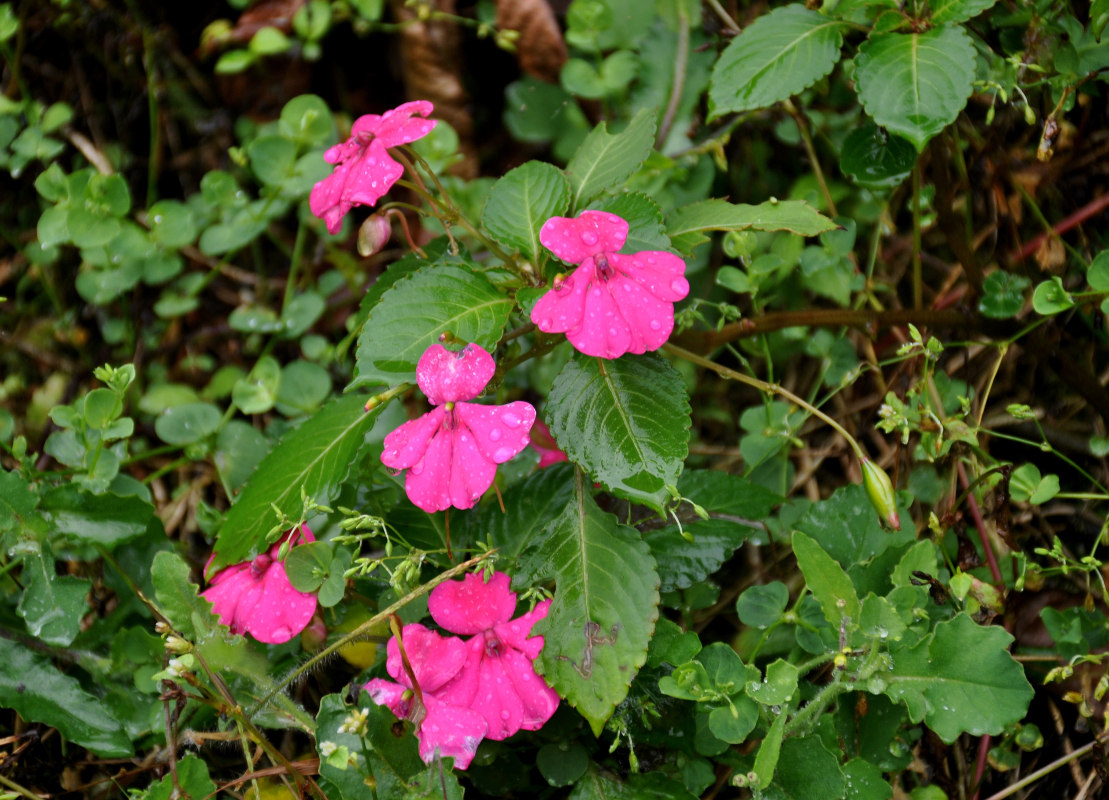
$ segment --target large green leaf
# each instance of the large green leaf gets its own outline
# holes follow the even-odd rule
[[[103,757],[110,758],[126,757],[132,754],[131,744],[120,723],[101,701],[81,688],[77,680],[59,671],[47,658],[28,649],[16,641],[6,640],[0,650],[0,707],[14,709],[25,721],[41,723],[56,728],[66,738]]]
[[[93,495],[72,484],[67,484],[53,489],[43,498],[42,509],[53,530],[75,540],[87,543],[98,544],[110,549],[142,536],[154,518],[154,508],[150,503],[135,495],[120,496],[112,493]]]
[[[588,202],[605,191],[621,185],[645,161],[651,150],[656,128],[655,116],[652,109],[643,109],[632,119],[624,130],[617,134],[608,134],[605,122],[600,123],[591,131],[570,160],[566,169],[572,187],[571,210],[577,212],[587,207]]]
[[[687,588],[703,580],[718,569],[742,543],[761,530],[738,522],[722,519],[699,520],[685,524],[681,530],[676,524],[654,529],[644,534],[644,538],[658,564],[662,592]]]
[[[58,575],[55,568],[54,556],[47,543],[43,542],[37,552],[25,554],[22,561],[21,579],[24,586],[24,592],[16,611],[24,618],[29,632],[34,636],[50,644],[65,646],[71,644],[79,631],[81,619],[89,609],[86,598],[91,587],[90,581],[71,576]]]
[[[685,470],[677,484],[680,494],[710,512],[757,521],[765,519],[775,505],[782,501],[782,497],[745,477],[714,470]]]
[[[851,580],[841,566],[825,552],[817,542],[799,531],[794,531],[792,539],[792,545],[797,562],[809,589],[820,604],[826,619],[834,627],[839,628],[845,624],[849,627],[856,627],[859,621],[860,603]]]
[[[731,112],[763,108],[795,95],[829,73],[839,59],[844,23],[824,16],[799,4],[792,4],[760,16],[727,46],[714,67],[710,95],[710,119]]]
[[[46,526],[41,516],[36,509],[38,499],[30,487],[17,472],[0,470],[0,534],[11,532],[16,533],[29,529],[41,533],[45,532]]]
[[[963,612],[950,620],[936,625],[933,634],[911,647],[891,649],[892,669],[883,675],[887,683],[885,694],[907,706],[910,718],[914,723],[923,721],[945,742],[951,745],[963,732],[977,736],[1002,733],[1006,726],[1022,719],[1034,694],[1021,666],[1007,651],[1014,638],[1000,626],[984,627],[976,624]]]
[[[549,524],[570,502],[573,486],[573,467],[565,463],[559,463],[538,471],[512,486],[504,495],[504,512],[495,504],[486,504],[479,514],[473,514],[468,520],[475,536],[484,538],[498,550],[498,563],[512,564],[524,548],[542,534]],[[510,565],[506,571],[515,572]]]
[[[602,198],[597,202],[591,204],[591,208],[611,213],[621,217],[629,223],[629,232],[627,240],[621,249],[622,253],[634,253],[642,251],[659,250],[665,251],[670,249],[670,241],[663,226],[662,212],[657,202],[642,192],[624,192]]]
[[[730,203],[721,199],[709,199],[678,208],[670,214],[666,227],[675,247],[683,252],[690,252],[695,246],[709,240],[703,232],[716,230],[729,231],[753,230],[770,231],[788,231],[804,236],[813,236],[838,228],[837,224],[804,201],[798,200],[771,200],[755,205]]]
[[[364,398],[353,394],[334,399],[285,436],[262,461],[227,514],[215,541],[216,559],[209,572],[256,555],[270,543],[267,536],[278,521],[274,508],[292,518],[299,518],[302,510],[302,493],[321,502],[327,502],[345,478],[370,429],[384,405],[367,412],[363,410]]]
[[[782,742],[774,778],[767,795],[785,800],[839,800],[845,796],[846,780],[836,754],[830,751],[818,736],[807,736],[786,739]],[[777,787],[781,792],[772,792]]]
[[[518,250],[534,264],[542,252],[539,235],[542,225],[551,217],[565,214],[569,208],[570,190],[566,176],[553,165],[536,161],[530,161],[504,174],[491,188],[482,213],[482,224],[498,241]]]
[[[676,485],[688,447],[690,409],[685,385],[675,368],[657,354],[628,355],[612,361],[575,354],[558,375],[550,392],[547,409],[551,431],[571,459],[586,469],[595,479],[618,494],[661,511],[669,496],[666,487]]]
[[[963,28],[939,26],[922,33],[876,33],[860,46],[855,74],[860,100],[867,112],[877,123],[911,141],[919,152],[923,150],[928,141],[954,120],[970,96],[975,72],[975,53],[973,44]]]
[[[991,8],[998,0],[929,0],[932,13],[932,20],[934,24],[953,24],[965,21]]]
[[[513,303],[484,277],[461,265],[442,263],[423,267],[385,292],[377,306],[371,310],[358,340],[355,377],[350,386],[379,385],[393,386],[406,382],[416,382],[416,364],[427,348],[438,341],[441,334],[448,331],[460,340],[475,343],[487,350],[493,350],[502,333]]]
[[[191,581],[189,567],[179,555],[170,551],[161,551],[156,554],[151,565],[151,580],[160,612],[173,627],[191,640],[203,639],[215,630],[218,621],[211,609],[211,604],[199,597],[199,587]]]
[[[658,580],[655,562],[636,531],[600,510],[586,488],[586,482],[579,470],[571,498],[540,539],[523,556],[519,574],[533,581],[554,577],[557,591],[547,616],[536,624],[532,633],[545,635],[545,646],[536,664],[550,685],[583,715],[597,736],[617,705],[626,696],[629,684],[646,659],[647,647],[658,616]]]

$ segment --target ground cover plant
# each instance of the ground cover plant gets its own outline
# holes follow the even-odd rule
[[[648,798],[947,799],[1096,795],[1105,789],[1107,461],[1107,365],[1109,3],[849,0],[809,3],[666,0],[230,0],[201,4],[0,2],[0,232],[0,796],[7,797]]]

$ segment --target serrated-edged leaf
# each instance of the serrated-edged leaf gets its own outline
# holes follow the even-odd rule
[[[668,216],[667,229],[676,249],[687,251],[700,242],[707,241],[702,232],[715,230],[728,231],[756,230],[767,231],[787,231],[804,236],[813,236],[838,228],[837,224],[804,201],[798,200],[768,201],[755,205],[730,203],[721,199],[708,199],[679,208]]]
[[[522,558],[521,570],[538,578],[554,577],[557,590],[547,616],[536,624],[532,633],[545,636],[544,648],[536,664],[548,683],[584,716],[597,736],[618,703],[625,698],[630,683],[646,658],[648,644],[658,616],[658,580],[654,560],[638,533],[598,507],[586,487],[581,471],[577,472],[572,498],[538,541]]]
[[[448,331],[460,340],[477,344],[489,351],[493,350],[502,333],[513,303],[484,277],[462,266],[453,264],[434,264],[423,267],[385,292],[376,307],[371,310],[358,340],[355,377],[350,386],[379,385],[393,386],[405,382],[416,382],[415,366],[427,348],[438,341],[441,334]]]
[[[539,235],[540,228],[550,217],[564,215],[569,208],[570,196],[569,182],[563,172],[549,163],[530,161],[504,174],[491,188],[482,213],[482,225],[500,242],[517,249],[534,264],[542,251]]]
[[[792,538],[792,545],[798,564],[805,578],[806,585],[820,604],[826,619],[835,628],[845,624],[850,628],[856,627],[859,621],[860,603],[851,580],[842,567],[823,550],[817,542],[799,531],[795,531]]]
[[[701,581],[721,567],[738,547],[759,529],[731,520],[712,519],[695,521],[684,526],[684,532],[691,540],[684,538],[676,524],[648,531],[644,537],[658,565],[662,592],[686,588]]]
[[[671,243],[662,223],[663,219],[661,209],[653,199],[640,192],[626,192],[608,196],[591,205],[591,208],[614,214],[623,218],[629,223],[629,237],[620,251],[624,253],[634,253],[642,251],[659,250],[665,251],[670,249]]]
[[[558,463],[534,473],[507,490],[504,495],[504,512],[495,504],[486,504],[479,515],[470,517],[472,529],[476,520],[475,536],[486,537],[490,544],[498,549],[498,561],[511,565],[525,547],[543,532],[551,520],[561,512],[570,501],[573,485],[573,466],[566,463]],[[509,568],[508,572],[515,572],[517,578],[521,578],[519,573]],[[523,583],[532,583],[524,579]]]
[[[16,641],[6,641],[0,649],[0,707],[14,709],[25,720],[44,724],[55,728],[66,738],[103,757],[114,758],[129,756],[133,751],[128,737],[114,714],[98,699],[84,690],[76,679],[60,672],[46,657],[31,651]]]
[[[931,17],[934,24],[953,24],[963,22],[991,8],[998,0],[930,0]]]
[[[688,451],[690,412],[687,392],[682,378],[673,366],[656,354],[626,355],[613,361],[575,354],[554,381],[547,404],[550,428],[570,459],[585,468],[595,480],[619,495],[662,511],[668,494],[666,487],[676,484]]]
[[[710,92],[711,118],[732,112],[763,108],[795,95],[829,73],[839,59],[844,23],[808,9],[803,4],[791,4],[759,17],[727,46],[714,67]]]
[[[71,539],[90,544],[98,544],[111,549],[142,536],[154,518],[154,508],[150,503],[135,495],[121,496],[110,493],[95,495],[82,490],[77,485],[69,484],[52,489],[43,499],[42,510],[53,530]]]
[[[20,576],[24,586],[23,594],[16,612],[24,619],[29,633],[49,644],[63,646],[71,644],[79,631],[81,619],[89,609],[86,599],[92,584],[88,581],[71,576],[57,575],[53,554],[47,543],[43,542],[40,549],[23,557]]]
[[[1007,651],[1014,638],[1000,626],[984,627],[976,624],[963,612],[950,620],[937,624],[932,634],[912,647],[891,649],[892,669],[883,675],[887,683],[885,694],[907,706],[912,722],[924,721],[944,742],[951,744],[964,732],[977,736],[1001,733],[1006,726],[1022,719],[1034,694],[1021,666]]]
[[[714,470],[686,470],[679,479],[678,489],[683,498],[691,500],[710,512],[731,515],[754,521],[764,520],[769,514],[772,508],[783,500],[781,496],[745,477]]]
[[[620,186],[646,159],[652,147],[656,128],[656,121],[653,109],[642,109],[629,123],[625,129],[617,134],[609,134],[605,122],[599,123],[587,136],[568,163],[566,172],[571,184],[571,211],[576,212],[582,210],[590,200],[613,187]]]
[[[38,499],[20,475],[16,472],[0,470],[0,534],[30,529],[40,533],[46,529],[41,516],[36,509]]]
[[[367,412],[363,410],[364,398],[352,394],[335,398],[285,436],[261,462],[243,489],[238,500],[228,512],[215,541],[216,557],[209,574],[228,564],[240,562],[254,556],[268,545],[267,535],[278,522],[273,506],[291,518],[299,518],[302,507],[301,491],[320,502],[327,502],[345,478],[355,457],[384,405]]]
[[[954,121],[970,96],[975,72],[975,50],[970,38],[961,27],[939,26],[922,33],[877,33],[861,45],[855,73],[860,100],[868,114],[880,125],[908,139],[921,152],[930,139]]]

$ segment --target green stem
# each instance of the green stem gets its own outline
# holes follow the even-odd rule
[[[812,170],[825,201],[829,214],[833,217],[837,216],[837,210],[818,158],[806,120],[801,110],[796,107],[791,100],[786,99],[783,105],[785,109],[792,117],[798,129],[805,152]]]
[[[921,188],[921,167],[918,159],[912,170],[912,220],[913,220],[911,261],[912,265],[912,289],[913,309],[918,310],[923,309],[922,261],[921,257],[922,237],[920,202]]]
[[[673,67],[673,79],[671,85],[669,98],[655,140],[655,148],[661,151],[673,124],[684,91],[688,56],[690,33],[690,22],[685,3],[678,3],[677,8],[679,27],[677,43]]]
[[[288,308],[295,292],[297,274],[306,240],[306,227],[301,221],[298,225],[290,261],[289,271],[286,283],[281,313],[283,317]]]

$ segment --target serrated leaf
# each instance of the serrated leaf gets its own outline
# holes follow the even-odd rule
[[[855,74],[860,100],[869,115],[880,125],[906,138],[921,152],[929,140],[953,122],[969,98],[975,73],[975,50],[970,38],[961,27],[940,26],[922,33],[876,33],[859,47]]]
[[[710,120],[726,113],[762,108],[792,97],[829,73],[839,59],[844,23],[824,16],[799,4],[791,4],[760,16],[727,46],[714,67],[710,93]]]
[[[508,172],[494,184],[489,193],[482,215],[482,225],[500,242],[517,249],[534,264],[543,251],[538,232],[549,217],[565,215],[569,207],[570,187],[566,176],[553,165],[536,161],[530,161]]]
[[[216,558],[208,574],[229,564],[240,562],[256,555],[271,542],[265,538],[278,521],[273,506],[291,518],[299,518],[302,508],[301,491],[320,502],[328,502],[346,476],[371,427],[385,405],[366,412],[363,408],[364,398],[353,394],[334,399],[285,436],[262,461],[227,514],[215,541]]]
[[[76,679],[62,673],[45,657],[29,650],[18,642],[7,640],[0,649],[0,707],[14,709],[25,721],[40,723],[56,728],[66,738],[103,757],[116,758],[130,756],[133,752],[130,741],[121,724],[102,702],[84,690]]]
[[[652,147],[656,128],[656,120],[652,109],[642,109],[628,124],[626,128],[618,134],[609,134],[605,122],[600,123],[589,133],[567,165],[566,172],[571,184],[571,211],[575,213],[587,207],[588,202],[608,189],[620,186],[646,159]]]
[[[883,675],[888,683],[885,693],[892,699],[905,704],[914,723],[923,721],[945,742],[951,745],[963,732],[977,736],[1002,733],[1006,726],[1020,720],[1026,712],[1033,693],[1021,666],[1007,651],[1014,638],[1002,628],[978,626],[963,612],[951,620],[937,624],[932,634],[913,646],[890,650],[894,667]]]
[[[667,223],[667,230],[676,248],[688,252],[693,246],[708,240],[702,232],[715,230],[726,231],[758,230],[765,231],[788,231],[803,236],[813,236],[838,228],[837,224],[804,201],[796,200],[768,201],[755,205],[730,203],[721,199],[708,199],[679,208],[670,214]]]
[[[532,633],[545,636],[544,649],[535,664],[548,683],[586,718],[597,736],[619,702],[625,698],[630,683],[646,658],[648,644],[658,616],[658,579],[654,561],[638,533],[601,510],[586,489],[586,482],[578,471],[571,500],[549,526],[543,537],[522,558],[521,571],[540,579],[554,577],[557,590],[546,617],[534,626]]]
[[[629,223],[629,236],[620,252],[627,253],[655,250],[670,250],[671,243],[663,226],[661,209],[657,203],[645,194],[638,192],[625,192],[602,198],[599,202],[592,204],[591,208],[614,214],[623,218]]]
[[[963,22],[991,8],[998,0],[930,0],[931,17],[934,24],[953,24]]]
[[[645,532],[644,538],[659,566],[661,591],[665,592],[687,588],[702,581],[721,567],[736,549],[759,530],[732,520],[712,519],[704,521],[700,520],[684,525],[684,532],[690,539],[684,538],[677,525],[671,525]]]
[[[828,622],[836,629],[845,624],[849,628],[857,627],[859,618],[860,603],[853,584],[844,569],[814,540],[799,531],[795,531],[792,538],[793,550],[807,586],[819,603]]]
[[[498,550],[498,561],[511,565],[526,546],[539,536],[570,501],[573,488],[573,466],[566,463],[558,463],[536,472],[509,488],[504,495],[504,512],[495,504],[486,504],[479,515],[473,515],[467,519],[475,536],[484,538]],[[510,567],[507,571],[515,574],[522,584],[530,584]]]
[[[513,303],[484,277],[459,264],[439,263],[425,266],[398,282],[381,296],[380,302],[370,312],[358,340],[355,377],[349,388],[367,385],[393,386],[406,382],[414,383],[416,364],[427,348],[437,342],[442,333],[448,331],[461,340],[475,343],[489,351],[493,350],[502,333]]]
[[[554,381],[547,404],[550,429],[571,460],[585,468],[592,477],[619,495],[662,511],[669,495],[665,487],[676,485],[687,452],[690,421],[689,400],[683,380],[671,364],[656,354],[628,355],[612,361],[575,354]]]

